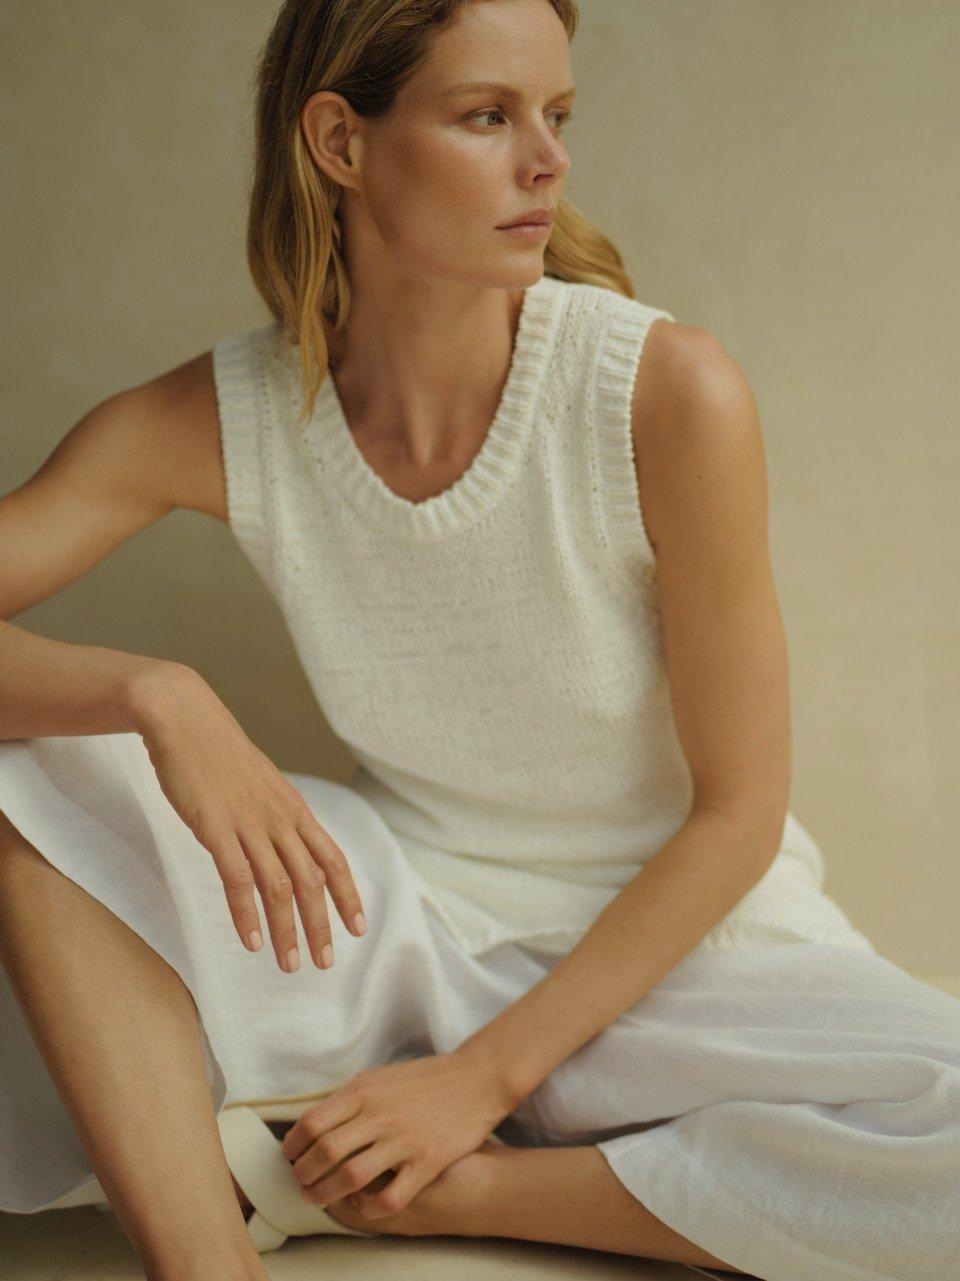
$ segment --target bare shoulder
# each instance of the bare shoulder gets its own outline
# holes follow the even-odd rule
[[[711,475],[721,468],[737,477],[746,490],[761,480],[763,447],[755,397],[743,369],[715,335],[701,327],[657,319],[648,331],[633,391],[632,430],[639,491],[646,525],[655,550],[669,520],[679,523],[690,518],[690,504],[697,502],[697,481],[709,483]]]
[[[126,417],[143,446],[142,464],[158,491],[158,500],[167,510],[178,507],[200,511],[227,522],[226,497],[221,453],[219,417],[213,373],[212,351],[208,350],[139,385],[119,393],[118,416]]]
[[[225,500],[219,440],[219,418],[213,381],[211,352],[206,352],[146,382],[114,393],[85,413],[67,432],[34,473],[17,488],[0,496],[0,543],[6,554],[0,561],[0,617],[11,617],[79,578],[129,538],[176,507],[192,508],[225,520]]]

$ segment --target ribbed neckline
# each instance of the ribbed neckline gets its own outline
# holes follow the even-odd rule
[[[313,462],[334,481],[338,493],[366,519],[399,537],[419,541],[444,537],[475,522],[505,492],[518,473],[556,334],[563,298],[563,281],[545,274],[524,292],[508,373],[493,420],[482,443],[466,471],[446,489],[421,501],[411,501],[395,493],[370,466],[352,435],[334,382],[328,372],[320,387],[313,413],[302,429],[302,441]],[[300,359],[296,345],[289,348],[292,361]]]

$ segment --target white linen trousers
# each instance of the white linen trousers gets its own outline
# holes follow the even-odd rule
[[[641,999],[551,1072],[497,1130],[518,1146],[596,1145],[622,1184],[661,1220],[717,1257],[766,1281],[943,1281],[960,1276],[960,1001],[918,980],[874,951],[767,933],[727,951],[692,951]],[[336,964],[322,972],[308,958],[295,975],[280,971],[268,936],[260,953],[247,953],[236,933],[214,863],[164,796],[139,734],[113,734],[0,742],[0,809],[52,864],[114,912],[174,968],[195,998],[201,1022],[205,1068],[217,1112],[228,1101],[321,1091],[372,1065],[451,1050],[540,980],[557,959],[518,943],[504,943],[474,958],[460,948],[422,894],[420,881],[377,811],[345,784],[297,773],[285,772],[344,851],[364,903],[369,932],[355,939],[328,902]],[[105,1200],[0,966],[0,1209],[20,1213]]]

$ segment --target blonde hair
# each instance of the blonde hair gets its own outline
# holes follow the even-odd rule
[[[261,51],[257,68],[255,118],[255,159],[247,227],[247,261],[256,288],[291,342],[299,343],[304,404],[301,423],[310,415],[330,362],[331,336],[342,328],[350,311],[350,285],[341,252],[342,225],[336,213],[342,188],[313,161],[299,121],[307,98],[322,89],[338,92],[362,118],[376,119],[388,113],[400,88],[425,60],[434,34],[455,20],[467,0],[285,0]],[[545,252],[545,273],[565,280],[597,284],[633,298],[633,289],[617,250],[601,231],[564,198],[560,200]],[[572,41],[579,19],[577,0],[549,0]]]

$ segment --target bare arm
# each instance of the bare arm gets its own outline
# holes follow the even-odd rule
[[[767,546],[767,491],[761,434],[754,398],[742,371],[708,332],[658,321],[649,334],[635,388],[635,435],[642,502],[657,560],[666,663],[678,735],[691,769],[695,797],[686,821],[614,898],[575,947],[535,987],[461,1045],[463,1056],[485,1064],[500,1082],[510,1107],[535,1088],[556,1066],[643,997],[725,917],[766,872],[778,851],[787,812],[791,760],[787,652]]]
[[[102,734],[141,731],[141,707],[150,696],[155,682],[173,678],[175,663],[166,674],[164,661],[102,647],[58,642],[28,632],[5,621],[0,622],[0,740],[67,735]]]
[[[73,582],[144,527],[176,507],[192,507],[225,520],[225,496],[219,457],[219,431],[209,351],[152,381],[116,394],[84,414],[30,479],[0,501],[0,739],[123,732],[140,729],[142,715],[170,683],[201,679],[180,664],[97,646],[64,643],[30,633],[7,620]]]
[[[263,945],[254,887],[260,892],[279,966],[290,973],[299,966],[295,899],[314,963],[321,969],[334,962],[325,893],[330,893],[347,928],[357,937],[363,934],[362,903],[343,851],[317,820],[299,792],[249,738],[203,678],[186,665],[97,646],[74,645],[36,636],[5,620],[78,578],[139,530],[176,507],[194,508],[226,521],[225,485],[220,452],[220,427],[209,351],[153,381],[110,397],[80,420],[32,478],[0,502],[0,739],[125,732],[140,733],[165,797],[214,860],[239,937],[251,951]]]

